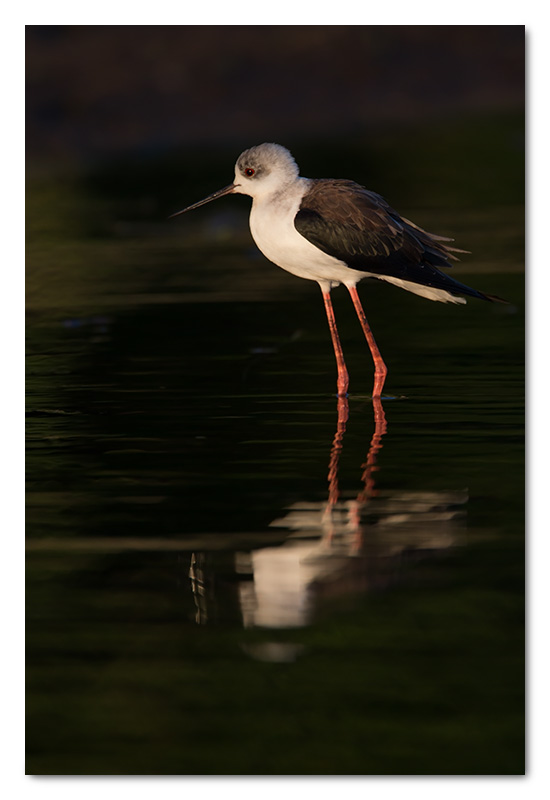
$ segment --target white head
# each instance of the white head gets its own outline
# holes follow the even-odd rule
[[[291,154],[286,148],[274,143],[265,143],[250,148],[242,153],[237,160],[235,167],[235,179],[233,183],[214,193],[202,200],[172,215],[174,216],[196,208],[206,203],[230,193],[241,193],[257,198],[279,192],[299,177],[298,167]]]
[[[297,165],[289,150],[280,145],[273,143],[265,143],[253,147],[243,152],[236,161],[235,170],[234,192],[257,197],[279,191],[286,185],[293,182],[298,178],[299,172]]]

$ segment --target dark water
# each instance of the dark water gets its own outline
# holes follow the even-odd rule
[[[357,323],[340,297],[337,303],[352,381],[349,410],[333,396],[335,369],[320,298],[312,283],[311,296],[301,302],[149,305],[93,318],[38,319],[29,324],[28,577],[28,771],[36,773],[328,774],[515,773],[523,770],[522,324],[519,309],[470,303],[465,309],[440,306],[393,292],[395,324],[379,315],[378,338],[389,362],[388,397],[376,408],[369,396],[373,369]],[[491,275],[491,289],[521,304],[521,278]],[[374,303],[386,286],[361,292]]]
[[[481,158],[467,175],[503,201],[493,208],[488,195],[477,208],[443,195],[440,206],[407,214],[436,232],[460,234],[458,244],[476,251],[469,264],[478,274],[456,273],[459,280],[508,299],[509,306],[470,301],[465,307],[438,305],[377,282],[360,284],[365,310],[390,371],[381,404],[372,402],[372,362],[345,290],[334,291],[334,304],[351,379],[349,400],[337,402],[335,365],[320,293],[314,284],[290,277],[256,256],[246,232],[246,200],[171,229],[142,195],[133,204],[112,185],[35,178],[30,198],[28,299],[27,604],[27,772],[38,774],[516,774],[524,771],[523,292],[520,207],[511,203],[514,191],[486,181],[497,169]],[[225,175],[174,201],[172,211],[225,183]],[[427,187],[452,185],[443,154]]]

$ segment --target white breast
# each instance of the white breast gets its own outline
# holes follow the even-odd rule
[[[254,199],[250,216],[250,229],[255,242],[260,250],[267,258],[278,266],[295,275],[310,280],[315,280],[329,288],[342,282],[353,286],[363,275],[350,269],[341,261],[324,253],[299,234],[294,225],[294,219],[300,207],[301,201],[309,182],[307,178],[297,179],[292,192],[285,192],[275,196]]]
[[[368,277],[386,281],[410,292],[435,301],[463,304],[466,300],[447,291],[404,280],[396,277],[372,273],[351,269],[342,261],[323,252],[301,235],[294,226],[294,219],[300,208],[303,196],[307,192],[310,182],[308,178],[297,178],[290,186],[286,185],[276,192],[254,197],[250,217],[250,229],[255,242],[262,253],[276,265],[299,277],[317,281],[325,292],[342,283],[348,287],[354,286],[362,279]]]

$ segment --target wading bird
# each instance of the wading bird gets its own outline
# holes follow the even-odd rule
[[[364,278],[374,278],[386,281],[431,300],[449,303],[465,303],[464,295],[486,300],[504,302],[492,295],[483,294],[451,278],[439,269],[451,267],[449,260],[458,260],[455,254],[467,252],[450,246],[451,239],[429,233],[401,216],[379,195],[350,180],[332,179],[311,179],[300,177],[296,162],[287,149],[275,143],[264,143],[244,151],[236,161],[234,182],[174,215],[181,214],[228,194],[246,194],[253,198],[250,216],[250,229],[256,245],[269,260],[296,276],[317,281],[322,292],[338,369],[337,387],[339,396],[347,395],[349,380],[330,296],[331,289],[343,283],[349,292],[372,355],[375,369],[373,397],[380,397],[387,371],[364,313],[355,285]]]

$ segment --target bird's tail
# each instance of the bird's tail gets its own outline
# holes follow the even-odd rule
[[[488,301],[493,302],[504,304],[510,304],[510,302],[498,296],[494,295],[484,294],[480,293],[482,296],[482,298]]]

